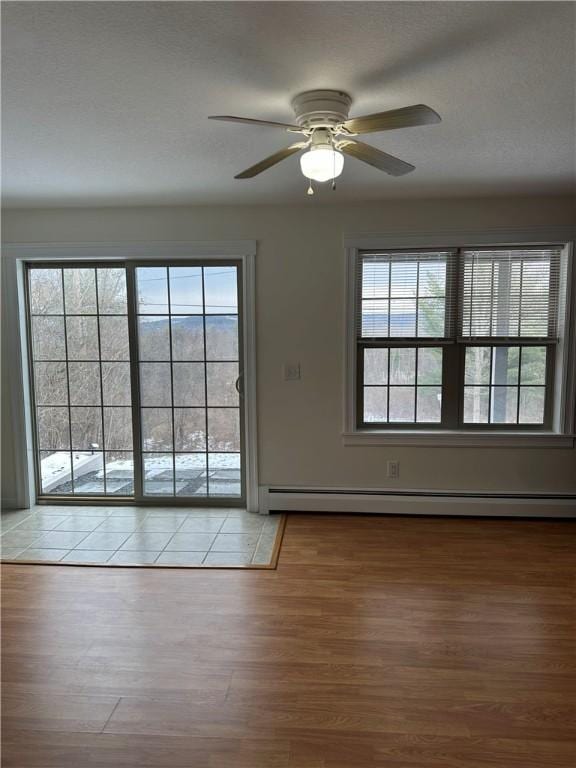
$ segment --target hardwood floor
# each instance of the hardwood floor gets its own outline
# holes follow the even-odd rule
[[[3,568],[4,768],[549,768],[575,768],[574,699],[576,684],[574,577],[576,528],[571,522],[293,515],[289,517],[277,571],[121,570],[7,564]]]

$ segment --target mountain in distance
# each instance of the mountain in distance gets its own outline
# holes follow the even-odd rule
[[[213,327],[220,327],[224,330],[235,328],[237,324],[237,315],[215,315],[209,314],[205,316],[208,323]],[[203,315],[174,315],[171,317],[173,326],[184,328],[198,329],[199,324],[201,327]],[[169,318],[166,316],[152,316],[140,316],[140,320],[146,320],[140,326],[141,332],[156,330],[168,324]]]

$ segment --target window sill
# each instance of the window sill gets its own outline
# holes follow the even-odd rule
[[[467,446],[471,447],[552,448],[573,448],[575,443],[575,435],[547,432],[499,433],[476,431],[472,432],[444,431],[411,431],[376,430],[372,431],[356,431],[343,433],[344,446],[382,446],[463,447]]]

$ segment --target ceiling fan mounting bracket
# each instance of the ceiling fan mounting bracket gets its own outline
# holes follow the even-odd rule
[[[335,129],[348,119],[348,115],[352,102],[351,98],[346,92],[335,90],[313,90],[301,93],[292,100],[292,106],[294,110],[297,124],[307,130],[318,128],[328,128]]]

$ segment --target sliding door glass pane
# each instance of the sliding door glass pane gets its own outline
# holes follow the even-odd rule
[[[133,494],[133,455],[125,268],[105,266],[70,266],[66,264],[58,267],[30,266],[28,272],[32,366],[40,493],[52,495],[114,495],[129,496]]]
[[[148,496],[203,497],[242,497],[240,397],[237,388],[239,370],[238,268],[230,265],[198,266],[172,266],[136,267],[136,295],[142,438],[144,494]]]

